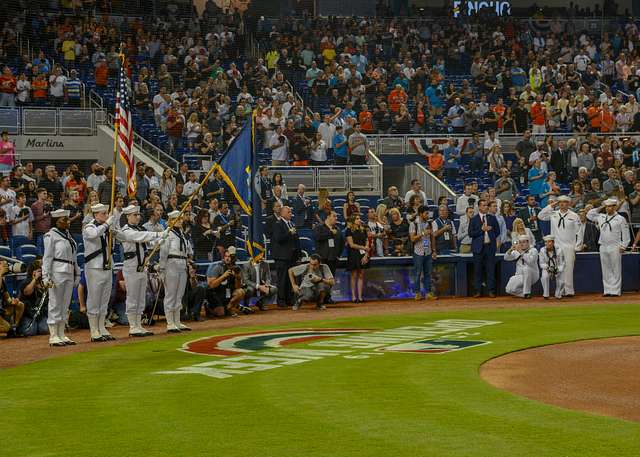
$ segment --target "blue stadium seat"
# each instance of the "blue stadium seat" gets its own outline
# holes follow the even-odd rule
[[[34,254],[23,254],[25,255],[21,255],[19,258],[22,262],[28,265],[32,263],[36,259],[36,255]]]

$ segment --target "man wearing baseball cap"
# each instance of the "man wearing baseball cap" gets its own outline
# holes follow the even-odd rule
[[[594,209],[590,204],[584,209],[589,209],[587,213],[587,218],[596,224],[600,230],[599,246],[602,273],[603,289],[603,297],[609,297],[620,296],[622,292],[622,254],[626,249],[629,244],[630,240],[629,228],[626,219],[617,212],[618,206],[618,199],[611,198],[604,201],[602,206]]]
[[[47,322],[50,334],[49,345],[54,347],[77,344],[64,334],[69,308],[74,287],[78,286],[81,274],[77,261],[77,244],[69,232],[69,210],[60,209],[51,212],[53,227],[43,236],[44,248],[44,253],[42,261],[42,273],[43,283],[49,290]]]
[[[91,210],[93,214],[93,220],[86,224],[82,231],[83,241],[85,249],[85,263],[84,268],[87,285],[87,315],[91,333],[90,342],[101,342],[116,339],[106,330],[105,323],[112,287],[112,268],[109,250],[109,230],[115,223],[115,215],[108,216],[109,206],[102,204],[91,205]]]

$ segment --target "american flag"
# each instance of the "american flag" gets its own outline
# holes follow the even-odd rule
[[[135,167],[135,162],[133,152],[133,127],[131,117],[131,111],[128,97],[126,69],[124,63],[124,58],[122,55],[120,61],[121,62],[117,92],[116,97],[116,125],[118,129],[117,133],[118,137],[117,142],[117,146],[120,158],[126,167],[127,175],[127,189],[129,196],[134,195],[136,190]]]

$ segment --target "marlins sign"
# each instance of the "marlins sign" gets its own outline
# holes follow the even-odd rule
[[[369,329],[331,328],[309,329],[287,329],[208,337],[186,343],[180,350],[184,352],[201,355],[213,356],[217,359],[168,371],[160,371],[155,374],[170,375],[198,374],[220,379],[293,365],[330,357],[340,356],[349,359],[364,359],[389,353],[408,353],[441,354],[489,344],[490,341],[478,340],[479,333],[468,330],[501,323],[497,321],[448,319],[431,322],[420,325],[373,331]],[[306,348],[286,347],[294,344],[307,344]]]

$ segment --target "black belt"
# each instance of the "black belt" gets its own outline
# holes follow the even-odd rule
[[[180,259],[185,260],[188,258],[185,256],[173,255],[169,254],[168,257],[168,259]]]
[[[102,249],[95,251],[85,256],[85,262],[88,262],[92,260],[97,257],[97,256],[102,254]]]
[[[72,261],[58,258],[54,258],[53,261],[63,263],[74,265],[74,262]]]
[[[137,258],[137,252],[125,252],[123,256],[125,260],[129,260],[132,259]]]

